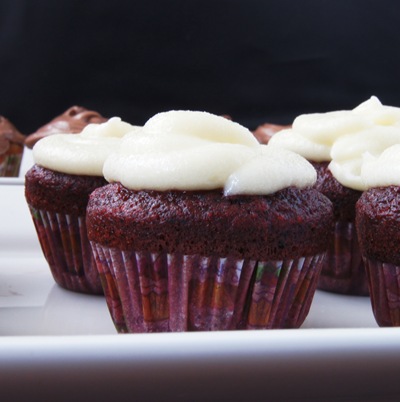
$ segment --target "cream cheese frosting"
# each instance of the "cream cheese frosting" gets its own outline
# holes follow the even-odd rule
[[[205,112],[179,110],[160,113],[154,116],[139,130],[124,136],[117,151],[112,153],[105,161],[103,172],[105,178],[110,182],[120,182],[129,189],[142,190],[207,190],[223,188],[226,195],[241,194],[271,194],[290,185],[302,188],[314,185],[316,178],[316,171],[306,159],[294,153],[280,148],[269,150],[258,142],[248,129],[228,119]]]
[[[103,123],[87,125],[80,134],[56,134],[43,138],[36,143],[33,148],[33,154],[34,162],[46,168],[60,172],[70,174],[101,176],[104,162],[108,156],[119,144],[121,138],[129,132],[134,132],[139,128],[123,121],[118,117],[114,117]]]
[[[317,162],[329,161],[329,168],[336,179],[343,185],[353,189],[362,191],[367,188],[365,175],[361,176],[362,166],[367,159],[365,155],[377,157],[387,148],[400,142],[400,108],[384,105],[374,96],[351,110],[346,110],[302,115],[297,117],[294,121],[291,129],[284,130],[274,135],[270,141],[271,145],[283,147],[298,153],[309,160]]]
[[[399,143],[386,148],[378,157],[366,152],[363,156],[363,162],[361,168],[361,176],[366,188],[379,187],[383,187],[392,185],[396,186],[400,186],[400,145]]]

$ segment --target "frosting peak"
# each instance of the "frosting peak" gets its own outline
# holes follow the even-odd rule
[[[241,144],[251,146],[258,146],[258,142],[251,134],[249,130],[237,123],[225,118],[205,112],[197,111],[186,111],[179,110],[173,111],[158,113],[147,121],[143,128],[145,132],[150,133],[154,132],[169,135],[181,134],[187,137],[191,137],[216,142],[237,144]]]

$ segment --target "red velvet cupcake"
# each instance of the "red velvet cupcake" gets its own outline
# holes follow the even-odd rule
[[[320,278],[318,286],[319,289],[345,294],[364,295],[369,295],[368,286],[364,267],[359,250],[358,241],[354,223],[355,215],[355,204],[362,192],[341,185],[332,174],[329,169],[329,162],[317,162],[310,159],[310,163],[313,165],[317,172],[318,176],[315,188],[330,199],[334,205],[335,227],[333,238],[329,246]],[[280,131],[292,128],[290,125],[278,125],[267,123],[259,126],[253,133],[259,142],[266,145],[274,135]]]
[[[364,265],[361,257],[355,225],[355,204],[363,192],[342,185],[332,174],[329,168],[329,162],[311,162],[318,174],[316,183],[314,188],[329,198],[332,202],[334,210],[335,224],[335,228],[332,240],[328,249],[326,257],[319,281],[318,288],[323,290],[346,294],[365,296],[369,294],[368,285]]]
[[[315,155],[309,155],[309,160],[316,170],[318,176],[315,188],[330,199],[333,203],[335,220],[335,228],[333,238],[329,246],[318,285],[319,289],[345,294],[362,295],[368,295],[368,286],[364,267],[359,250],[358,241],[354,223],[355,213],[355,204],[362,192],[344,186],[334,177],[329,169],[329,161],[315,161]],[[266,123],[258,127],[253,133],[260,143],[267,144],[275,134],[283,130],[292,129],[291,125],[277,125]],[[286,137],[292,131],[284,131],[282,146],[286,147]],[[276,139],[271,142],[275,145],[281,141]],[[293,149],[302,154],[302,149]],[[292,148],[290,143],[287,148]]]
[[[103,162],[112,149],[117,146],[121,136],[134,127],[113,117],[107,123],[87,125],[81,134],[57,134],[49,135],[37,142],[33,149],[35,164],[27,173],[25,179],[25,193],[41,246],[56,283],[68,290],[93,294],[102,294],[103,290],[87,236],[85,216],[89,194],[96,188],[107,184],[102,174]]]
[[[93,257],[86,233],[85,216],[89,194],[96,188],[107,184],[103,176],[71,175],[51,170],[35,164],[26,174],[25,187],[25,194],[42,249],[44,255],[48,263],[56,283],[66,289],[85,293],[102,294],[102,287],[94,263]]]
[[[258,143],[248,130],[226,119],[203,112],[174,111],[156,115],[145,124],[142,133],[123,137],[119,151],[106,159],[103,172],[110,184],[95,190],[90,196],[87,211],[87,228],[102,281],[114,290],[105,297],[118,332],[206,331],[215,330],[283,328],[300,327],[309,311],[328,242],[326,234],[333,228],[332,204],[326,197],[309,187],[316,180],[316,172],[304,158],[284,150],[270,150]]]
[[[357,204],[357,228],[362,254],[364,258],[370,288],[371,302],[375,318],[379,326],[400,326],[400,284],[399,280],[400,270],[400,186],[388,186],[390,187],[374,188],[364,192]]]
[[[372,308],[377,322],[379,326],[400,326],[400,192],[400,167],[399,163],[400,157],[400,144],[387,148],[379,157],[370,155],[363,160],[362,175],[368,189],[362,195],[356,204],[356,223],[360,246],[366,269],[370,291]]]
[[[318,177],[315,188],[330,199],[333,203],[335,216],[335,229],[320,277],[318,288],[324,290],[338,293],[356,295],[368,295],[369,291],[367,278],[363,261],[361,257],[355,225],[355,205],[362,193],[364,186],[360,178],[360,170],[362,155],[369,151],[374,152],[400,140],[400,136],[393,132],[400,119],[399,109],[382,105],[377,98],[373,97],[354,109],[322,113],[306,114],[298,117],[293,121],[292,129],[283,130],[272,136],[270,143],[299,153],[312,163],[318,172]]]

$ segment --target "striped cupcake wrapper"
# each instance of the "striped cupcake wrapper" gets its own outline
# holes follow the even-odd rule
[[[371,305],[375,319],[378,325],[382,327],[389,327],[400,326],[400,266],[388,263],[381,262],[366,258],[364,259],[370,291]]]
[[[97,270],[92,251],[87,235],[85,217],[80,215],[79,217],[36,209],[30,206],[30,210],[44,256],[47,261],[54,279],[57,284],[66,289],[73,291],[91,294],[102,294],[103,290]]]
[[[364,264],[362,259],[355,227],[354,223],[350,222],[336,222],[335,227],[334,235],[323,265],[318,286],[319,289],[343,294],[366,296],[369,294],[368,285]]]
[[[98,270],[101,277],[108,306],[116,328],[120,333],[187,331],[201,331],[249,329],[284,328],[299,327],[307,316],[315,290],[321,266],[323,255],[292,260],[263,263],[250,260],[240,260],[230,257],[225,258],[175,254],[127,251],[104,247],[92,241],[92,246]]]

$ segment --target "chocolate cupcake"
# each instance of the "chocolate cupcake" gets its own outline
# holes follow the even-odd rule
[[[35,165],[27,172],[25,180],[25,194],[44,255],[48,263],[56,283],[66,289],[79,292],[98,294],[103,292],[86,232],[86,207],[89,195],[95,188],[107,184],[102,174],[103,162],[125,133],[135,128],[117,118],[113,118],[104,123],[87,125],[79,135],[59,134],[49,135],[37,142],[33,149],[33,154]]]
[[[362,176],[368,189],[363,193],[356,205],[356,224],[362,256],[365,264],[370,291],[372,308],[376,320],[379,326],[400,326],[400,285],[399,281],[400,265],[400,184],[399,175],[400,145],[394,145],[386,150],[379,156],[368,155],[363,161]]]
[[[0,177],[18,177],[24,149],[25,136],[17,130],[17,129],[9,120],[2,116],[0,116]]]
[[[126,135],[121,142],[119,151],[110,155],[105,162],[103,172],[110,184],[97,189],[90,195],[87,211],[88,234],[103,283],[110,281],[114,292],[105,296],[112,316],[116,317],[115,308],[123,314],[114,323],[119,332],[205,331],[214,330],[282,328],[300,327],[309,311],[327,245],[326,234],[333,226],[332,204],[325,196],[310,188],[315,182],[316,172],[305,159],[291,152],[260,145],[247,129],[229,120],[203,112],[172,111],[158,114],[148,121],[139,133]]]
[[[363,261],[361,257],[355,225],[355,205],[362,193],[364,186],[360,177],[360,168],[363,153],[370,150],[375,152],[393,143],[399,142],[400,138],[394,127],[400,116],[397,109],[382,105],[375,96],[354,109],[316,114],[301,115],[294,120],[292,129],[281,131],[273,136],[269,143],[297,152],[309,160],[317,170],[318,176],[315,188],[329,198],[333,202],[335,218],[335,229],[324,264],[318,285],[320,289],[344,294],[361,295],[369,295],[368,284]]]
[[[107,119],[95,111],[89,110],[80,106],[72,106],[64,112],[36,130],[35,132],[27,136],[25,140],[25,144],[28,148],[32,149],[36,142],[45,137],[56,134],[75,134],[79,133],[89,124],[98,124],[106,122]]]

